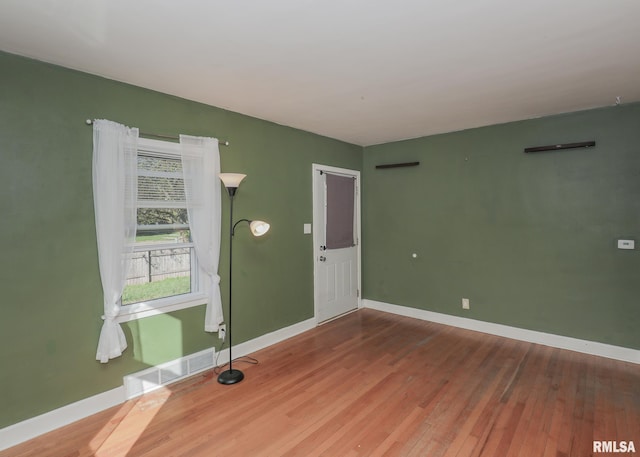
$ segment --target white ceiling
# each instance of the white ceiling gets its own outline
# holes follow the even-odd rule
[[[0,0],[0,49],[6,51],[119,80],[364,146],[480,126],[614,104],[618,95],[624,103],[640,100],[640,0],[276,0]]]

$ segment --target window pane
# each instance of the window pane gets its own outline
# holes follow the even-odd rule
[[[181,224],[188,225],[188,219],[187,210],[184,208],[137,208],[137,221],[138,225],[150,225]]]
[[[134,253],[130,271],[125,286],[121,303],[124,305],[156,299],[191,293],[191,264],[192,248],[174,248],[172,249],[151,249]]]
[[[160,202],[164,201],[183,202],[185,201],[181,159],[138,154],[138,197],[139,201],[153,201]]]
[[[137,243],[184,243],[190,242],[190,234],[188,223],[187,210],[178,208],[138,208],[137,213],[138,226],[136,240]]]

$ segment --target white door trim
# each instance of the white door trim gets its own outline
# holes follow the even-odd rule
[[[318,211],[324,211],[324,208],[317,208],[316,202],[317,200],[316,190],[317,179],[319,179],[320,171],[347,176],[353,176],[356,180],[356,203],[355,207],[357,250],[356,248],[357,262],[357,287],[358,291],[357,304],[358,309],[362,307],[361,267],[361,184],[360,171],[312,163],[312,182],[313,232],[313,247],[314,297],[314,318],[318,326],[318,297],[316,284],[317,278],[317,258],[320,254],[319,248],[320,244],[320,234],[316,222],[319,220]]]

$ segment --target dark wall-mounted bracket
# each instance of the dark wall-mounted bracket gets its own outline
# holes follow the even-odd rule
[[[594,141],[588,141],[586,142],[569,143],[563,144],[559,144],[544,146],[525,148],[524,151],[526,153],[539,152],[559,150],[567,149],[584,148],[594,147],[597,143]]]
[[[405,163],[400,163],[390,164],[376,165],[376,169],[386,169],[391,168],[408,167],[417,166],[421,163],[419,162],[409,162]]]

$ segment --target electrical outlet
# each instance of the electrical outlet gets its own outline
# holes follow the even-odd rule
[[[226,325],[221,325],[219,328],[218,335],[219,333],[219,339],[221,340],[225,340],[226,334]]]
[[[469,299],[465,298],[462,298],[462,308],[465,309],[470,309],[470,303]]]
[[[627,240],[619,239],[617,245],[618,249],[633,250],[635,249],[635,240]]]

